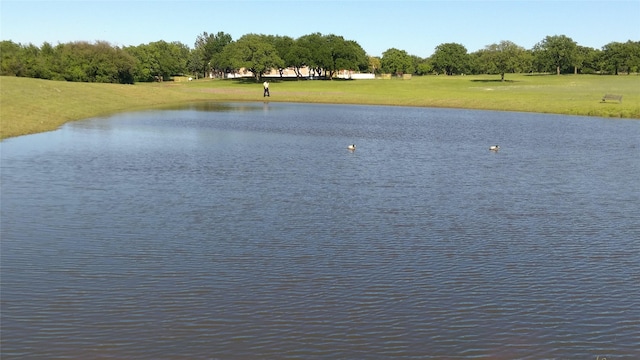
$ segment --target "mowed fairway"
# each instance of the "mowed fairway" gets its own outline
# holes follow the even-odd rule
[[[506,82],[499,82],[499,76],[482,75],[470,76],[434,76],[414,77],[409,80],[396,79],[384,80],[289,80],[271,79],[271,101],[360,104],[458,108],[532,112],[640,119],[640,75],[603,76],[589,75],[518,75],[506,74]],[[0,139],[32,133],[54,130],[66,122],[127,111],[138,110],[202,101],[263,101],[262,84],[251,79],[235,80],[202,80],[129,85],[78,83],[9,77],[0,77]],[[604,94],[624,95],[622,102],[600,102]]]

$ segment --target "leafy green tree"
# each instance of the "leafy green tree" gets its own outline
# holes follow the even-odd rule
[[[429,74],[433,72],[433,68],[429,61],[425,60],[426,59],[421,59],[418,63],[416,67],[416,74],[419,75],[425,75]]]
[[[106,42],[98,42],[90,46],[90,54],[88,58],[87,76],[89,82],[116,83],[133,83],[133,72],[135,59],[117,47],[112,46]]]
[[[87,78],[91,81],[107,83],[116,82],[117,74],[117,69],[116,64],[111,57],[115,53],[110,45],[105,42],[99,42],[94,45],[90,55],[88,57]]]
[[[45,79],[55,79],[55,73],[52,65],[55,61],[56,55],[54,47],[48,42],[44,42],[40,49],[35,72],[34,77]]]
[[[331,51],[327,43],[325,36],[319,33],[313,33],[297,38],[300,45],[308,50],[309,56],[309,62],[307,65],[319,76],[323,76],[323,71],[331,66]]]
[[[331,79],[338,70],[355,70],[359,71],[366,70],[369,65],[369,59],[364,50],[357,42],[350,40],[346,40],[341,36],[332,34],[328,35],[323,35],[319,33],[315,33],[303,36],[298,39],[299,45],[309,50],[309,61],[308,66],[313,69],[316,74]]]
[[[345,39],[341,36],[330,34],[324,36],[324,38],[328,52],[328,56],[327,61],[324,67],[326,73],[328,70],[328,78],[332,79],[339,69],[349,69],[351,65],[343,61],[348,55],[349,51],[346,46]]]
[[[195,43],[195,50],[197,51],[197,55],[201,56],[200,61],[192,59],[190,63],[192,64],[198,64],[202,66],[201,71],[205,75],[209,72],[215,72],[220,74],[224,71],[225,67],[221,65],[220,55],[225,47],[232,42],[232,36],[223,32],[219,32],[216,34],[211,34],[204,32],[197,36]]]
[[[0,43],[0,75],[7,76],[23,76],[23,65],[21,62],[19,57],[22,47],[21,45],[12,41],[6,40],[1,42]]]
[[[629,56],[626,63],[628,68],[629,73],[634,72],[636,73],[640,72],[640,41],[629,41],[625,43],[628,47]]]
[[[79,41],[53,46],[46,42],[39,48],[31,44],[23,45],[8,41],[0,41],[0,74],[70,81],[131,83],[137,81],[153,81],[188,72],[197,75],[214,71],[219,73],[243,68],[252,72],[257,79],[273,68],[279,69],[282,77],[284,67],[293,67],[300,78],[302,66],[309,66],[317,75],[332,78],[338,70],[368,70],[377,74],[381,69],[398,74],[413,73],[421,75],[433,72],[443,72],[449,75],[463,72],[500,74],[503,81],[506,73],[523,72],[531,70],[582,73],[631,73],[640,71],[640,42],[630,40],[625,43],[613,42],[598,50],[580,46],[566,36],[548,36],[530,50],[526,50],[508,41],[503,41],[471,54],[459,43],[440,44],[431,58],[423,59],[394,48],[389,49],[382,58],[368,56],[357,42],[335,35],[309,34],[294,40],[290,37],[249,34],[233,43],[230,35],[220,32],[211,35],[205,32],[198,36],[193,50],[178,42],[159,41],[122,49],[103,41],[92,43]]]
[[[557,75],[560,75],[563,69],[570,69],[574,63],[574,58],[576,54],[577,46],[576,42],[564,35],[558,35],[554,36],[548,36],[540,42],[535,45],[533,49],[534,58],[540,70],[549,71],[553,67]]]
[[[173,75],[177,75],[184,74],[187,70],[186,65],[189,53],[189,48],[185,45],[179,42],[173,42],[169,43],[164,41],[158,41],[149,44],[153,53],[157,60],[159,67],[157,75],[163,78],[167,78]]]
[[[134,73],[137,60],[121,48],[115,47],[114,50],[115,53],[110,56],[115,66],[115,70],[117,73],[114,78],[116,83],[127,84],[132,84],[135,82]]]
[[[328,79],[332,79],[337,72],[341,69],[353,69],[354,65],[350,61],[350,50],[344,38],[341,36],[330,34],[325,36],[326,45],[329,52],[329,61],[325,67],[325,71],[329,71]]]
[[[226,46],[223,52],[231,68],[238,70],[243,68],[253,73],[257,82],[267,72],[274,68],[280,68],[284,66],[284,61],[279,56],[276,49],[268,40],[264,35],[252,34],[248,34],[243,36],[236,41]]]
[[[159,68],[148,44],[140,44],[142,45],[126,47],[123,49],[136,60],[134,71],[134,80],[137,82],[149,82],[154,81],[155,77],[154,76],[155,73],[153,69]]]
[[[613,42],[606,44],[603,48],[603,59],[606,65],[605,66],[608,71],[618,75],[620,71],[630,73],[632,70],[637,72],[640,67],[640,42],[627,41],[627,43]]]
[[[356,42],[352,40],[345,40],[342,36],[328,35],[329,42],[332,46],[332,61],[330,69],[330,78],[332,78],[335,73],[340,70],[352,70],[359,71],[366,70],[368,66],[368,58],[363,48]]]
[[[469,67],[469,63],[470,59],[466,49],[463,45],[455,43],[446,43],[438,45],[435,49],[435,51],[430,60],[434,70],[445,73],[447,75],[452,75],[455,73],[465,73]]]
[[[368,67],[369,72],[376,74],[380,73],[381,69],[381,58],[376,56],[369,56],[369,69]]]
[[[410,74],[414,72],[413,62],[409,54],[405,51],[394,48],[390,48],[384,52],[381,61],[382,71],[386,73],[391,73],[400,76],[404,74]]]
[[[616,75],[618,75],[621,68],[623,68],[626,56],[626,50],[623,44],[619,42],[611,42],[603,47],[604,57],[606,63],[606,67]]]
[[[204,75],[204,69],[206,69],[203,59],[203,56],[200,49],[194,49],[190,51],[189,57],[187,61],[187,69],[190,73],[194,75],[196,79],[197,79]]]
[[[411,73],[417,75],[423,75],[429,72],[429,69],[425,72],[420,72],[425,69],[424,68],[420,66],[427,61],[424,59],[415,55],[408,55],[411,60],[411,66],[412,70]]]
[[[57,59],[56,63],[57,67],[57,71],[65,81],[80,82],[89,82],[90,64],[90,44],[87,42],[71,42],[73,43],[60,44],[56,46]]]
[[[40,66],[35,67],[38,76],[45,76],[52,79],[69,81],[115,83],[134,83],[134,71],[136,60],[122,49],[115,47],[104,41],[94,43],[82,42],[75,42],[57,45],[55,48],[45,43],[40,51],[39,60]]]
[[[603,59],[603,54],[602,50],[598,49],[591,49],[586,55],[581,72],[581,73],[586,74],[602,73],[605,68],[605,63]]]
[[[283,74],[286,67],[293,66],[287,61],[289,58],[288,56],[295,43],[294,39],[288,36],[266,36],[266,40],[270,42],[274,47],[279,57],[283,59],[282,66],[277,69],[281,77],[283,77]]]
[[[573,59],[572,64],[574,68],[574,74],[578,74],[585,66],[590,56],[590,54],[595,50],[592,48],[584,47],[579,45],[576,48]]]
[[[470,74],[490,74],[489,68],[488,53],[485,48],[469,54],[469,70]]]
[[[298,79],[302,77],[301,70],[302,67],[307,66],[310,62],[311,53],[308,48],[302,46],[298,40],[295,40],[284,56],[285,66],[293,67],[295,72]]]
[[[0,74],[5,75],[11,75],[15,76],[48,79],[52,78],[50,59],[47,63],[44,58],[43,51],[33,44],[23,45],[14,43],[10,41],[3,41],[0,49],[2,56],[2,69]],[[45,48],[48,52],[46,53],[48,59],[50,56],[50,44],[45,43],[49,47]]]
[[[504,81],[505,73],[512,73],[523,72],[527,66],[526,55],[526,50],[523,48],[510,41],[502,41],[499,43],[486,46],[479,58],[484,65],[484,69],[487,73],[500,74],[501,76],[501,81]]]
[[[147,44],[143,44],[135,47],[129,47],[125,49],[130,55],[137,59],[137,64],[135,72],[135,77],[136,81],[152,81],[154,80],[161,81],[173,75],[188,73],[187,62],[189,58],[190,51],[187,46],[179,42],[173,42],[169,43],[163,40]]]
[[[25,72],[24,72],[23,76],[28,77],[37,78],[41,78],[41,70],[38,61],[40,50],[39,48],[32,44],[27,45],[22,47],[21,52],[20,58],[23,63]]]

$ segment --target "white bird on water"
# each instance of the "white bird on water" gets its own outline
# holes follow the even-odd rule
[[[350,144],[352,145],[348,145],[347,149],[352,151],[356,149],[356,145],[354,144]]]
[[[489,150],[493,151],[497,151],[501,148],[500,147],[499,145],[491,145],[489,148]]]

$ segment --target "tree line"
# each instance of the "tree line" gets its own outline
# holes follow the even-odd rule
[[[54,45],[46,43],[39,47],[32,44],[23,45],[9,40],[0,42],[0,75],[71,81],[132,84],[136,82],[160,81],[178,75],[188,75],[196,78],[212,76],[221,77],[244,70],[250,71],[257,80],[273,69],[277,69],[282,77],[284,69],[292,68],[298,77],[302,78],[301,68],[308,67],[316,76],[331,79],[340,70],[401,75],[456,74],[500,74],[502,81],[507,73],[604,74],[638,73],[640,69],[640,41],[612,42],[598,49],[581,46],[565,35],[547,36],[531,49],[526,49],[510,41],[502,41],[470,54],[463,45],[456,43],[439,44],[430,57],[422,58],[395,48],[388,49],[379,57],[369,56],[357,42],[334,34],[313,33],[296,38],[259,34],[247,34],[234,41],[230,35],[223,32],[211,33],[204,32],[197,36],[193,49],[180,42],[157,41],[136,46],[117,47],[105,41],[91,42],[73,42]]]

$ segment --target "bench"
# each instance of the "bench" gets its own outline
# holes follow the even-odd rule
[[[606,102],[608,100],[614,100],[620,102],[622,101],[622,95],[606,94],[605,94],[602,99],[602,102]]]

